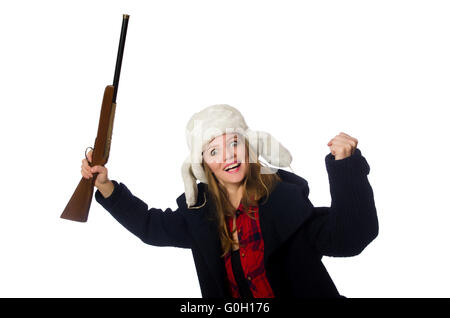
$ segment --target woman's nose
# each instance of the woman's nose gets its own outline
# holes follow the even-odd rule
[[[224,159],[223,157],[224,162],[234,162],[236,160],[237,156],[237,149],[235,148],[231,149],[227,149],[226,154],[224,154]]]

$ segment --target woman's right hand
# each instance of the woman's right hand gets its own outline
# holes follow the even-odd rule
[[[95,183],[95,187],[100,188],[104,187],[106,184],[111,182],[108,178],[108,171],[106,167],[98,165],[92,167],[89,165],[92,161],[92,155],[93,151],[91,149],[90,151],[87,155],[88,160],[84,159],[82,160],[81,173],[84,178],[88,179],[92,178],[94,173],[98,173]],[[89,159],[89,163],[88,162]]]

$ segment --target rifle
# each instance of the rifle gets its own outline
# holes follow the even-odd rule
[[[104,166],[108,160],[111,143],[112,132],[116,105],[116,100],[123,54],[128,23],[129,15],[123,13],[123,18],[118,51],[114,76],[113,85],[106,86],[103,97],[97,135],[95,141],[92,157],[92,162],[88,164],[91,166],[100,165]],[[85,222],[87,221],[88,216],[93,194],[95,182],[98,173],[94,173],[92,178],[88,179],[82,178],[67,205],[61,215],[62,218],[74,221]],[[87,160],[86,152],[89,147],[84,152]]]

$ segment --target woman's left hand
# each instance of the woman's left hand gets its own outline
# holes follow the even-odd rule
[[[333,156],[335,156],[335,160],[340,160],[348,157],[352,155],[357,147],[358,141],[357,139],[352,137],[342,132],[341,133],[329,141],[328,145]]]

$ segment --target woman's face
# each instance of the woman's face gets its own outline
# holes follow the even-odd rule
[[[203,160],[209,167],[220,183],[225,186],[235,184],[240,184],[245,176],[248,168],[248,164],[246,161],[245,140],[239,133],[226,133],[217,137],[208,144],[203,152]],[[235,162],[239,165],[237,168],[229,169],[228,168],[235,166]]]

